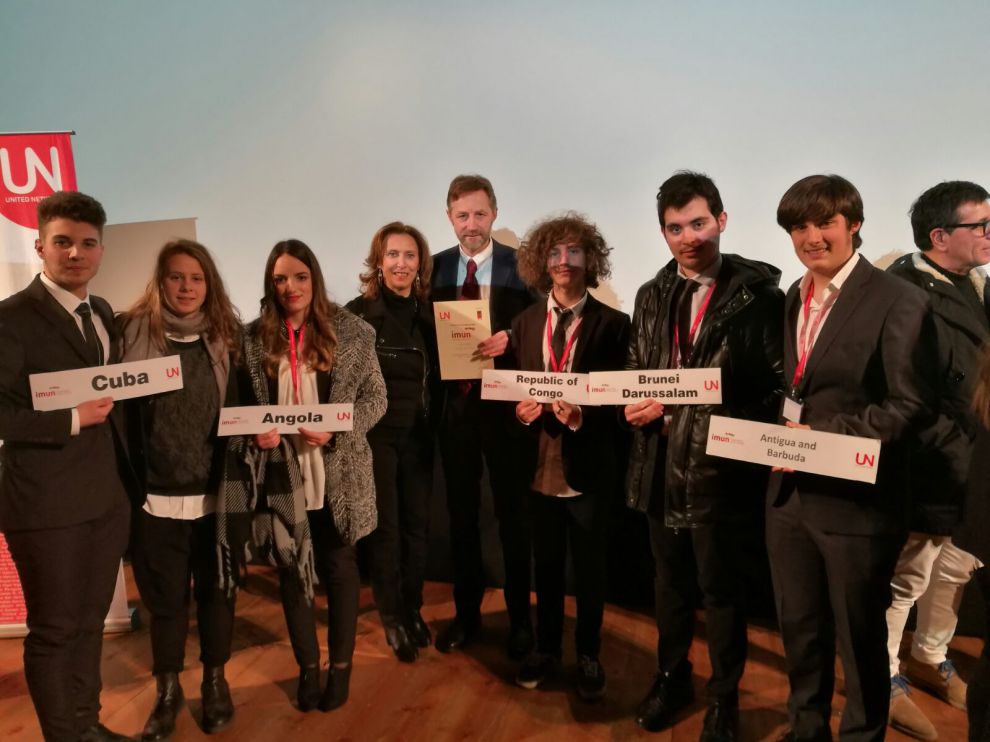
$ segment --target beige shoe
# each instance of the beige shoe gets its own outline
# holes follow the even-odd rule
[[[930,691],[937,696],[957,709],[966,710],[966,704],[967,684],[958,675],[951,660],[946,660],[938,665],[934,665],[922,662],[910,656],[905,664],[905,672],[912,684]]]
[[[936,740],[938,736],[934,726],[909,697],[910,692],[906,679],[901,675],[891,678],[891,696],[888,722],[890,726],[899,731],[920,740]]]

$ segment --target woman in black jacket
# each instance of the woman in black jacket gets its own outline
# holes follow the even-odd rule
[[[982,425],[974,444],[963,517],[953,536],[953,543],[975,556],[985,564],[990,563],[990,347],[985,352],[976,384],[973,407]],[[990,568],[983,566],[975,574],[973,579],[980,587],[985,603],[985,636],[982,656],[968,686],[967,697],[970,742],[990,742]]]
[[[420,613],[426,560],[433,464],[433,435],[429,413],[432,387],[439,380],[435,328],[428,298],[432,263],[427,242],[417,228],[394,221],[378,230],[373,237],[361,279],[363,293],[345,306],[370,324],[376,332],[376,348],[388,395],[388,411],[367,437],[372,448],[379,523],[370,540],[372,552],[372,589],[388,641],[399,660],[410,663],[418,657],[418,649],[430,646],[431,634]]]
[[[150,630],[158,697],[141,736],[143,740],[162,740],[171,736],[184,698],[178,677],[184,666],[191,578],[196,602],[202,666],[203,730],[212,734],[230,723],[234,710],[223,670],[230,655],[235,602],[218,588],[215,511],[226,439],[216,437],[219,408],[236,403],[236,381],[231,371],[239,347],[241,327],[210,254],[201,244],[187,240],[177,240],[164,245],[158,256],[155,273],[141,298],[121,317],[123,362],[177,355],[181,358],[182,389],[127,403],[130,446],[145,496],[143,505],[133,513],[132,560],[137,587],[151,615]]]

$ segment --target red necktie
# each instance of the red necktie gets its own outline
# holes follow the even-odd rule
[[[480,299],[480,287],[477,278],[477,264],[473,259],[469,259],[466,266],[467,270],[465,279],[461,289],[460,300],[475,300]]]

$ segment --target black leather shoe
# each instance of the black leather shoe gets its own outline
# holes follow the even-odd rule
[[[738,706],[738,700],[734,697],[722,697],[714,700],[709,706],[704,718],[703,730],[700,736],[700,742],[733,742],[737,739],[739,719]]]
[[[412,663],[418,658],[418,650],[409,637],[404,626],[400,625],[385,626],[385,636],[388,643],[397,658],[402,662]]]
[[[475,637],[479,628],[479,623],[468,625],[456,616],[453,621],[437,634],[435,645],[438,651],[445,653],[461,649],[469,644]]]
[[[430,646],[432,639],[432,634],[427,624],[423,619],[419,610],[413,610],[408,612],[405,626],[409,637],[416,646],[420,648],[425,648]]]
[[[510,659],[517,661],[525,660],[533,650],[535,645],[533,632],[531,624],[527,623],[521,623],[511,626],[506,648],[506,652]]]
[[[695,698],[690,680],[691,674],[690,663],[670,673],[658,673],[654,683],[649,692],[637,709],[636,722],[642,728],[651,732],[658,732],[670,726],[676,713],[691,704]]]
[[[320,683],[320,670],[319,666],[308,666],[300,668],[299,680],[297,690],[297,702],[299,710],[304,711],[309,711],[317,708],[320,701],[321,690]]]
[[[349,695],[349,682],[352,665],[342,668],[331,665],[326,688],[319,702],[319,709],[325,712],[333,710],[345,704]]]
[[[155,704],[142,732],[141,738],[142,742],[160,742],[168,739],[174,734],[177,714],[181,709],[184,701],[183,694],[177,673],[164,673],[156,675],[157,693]]]
[[[227,727],[232,721],[234,714],[234,706],[231,698],[229,686],[224,676],[224,665],[213,667],[204,667],[201,689],[202,695],[202,727],[205,734],[213,734]]]
[[[116,733],[108,729],[99,722],[82,731],[79,737],[79,742],[132,742],[134,738]]]

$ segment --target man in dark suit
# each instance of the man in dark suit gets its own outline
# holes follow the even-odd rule
[[[516,683],[525,688],[536,688],[560,663],[563,628],[566,558],[570,540],[577,601],[576,645],[578,662],[577,691],[585,701],[603,698],[606,688],[605,672],[599,660],[607,568],[607,532],[610,510],[616,490],[616,422],[612,408],[579,406],[560,400],[545,405],[530,399],[516,404],[515,413],[523,435],[518,466],[530,494],[528,503],[533,527],[538,626],[537,646],[518,671]],[[531,288],[548,293],[546,301],[532,305],[513,321],[512,348],[520,369],[528,371],[584,373],[622,369],[630,325],[628,316],[599,302],[586,290],[610,275],[609,248],[596,227],[575,213],[542,222],[531,229],[519,252],[519,274]]]
[[[530,613],[531,540],[522,507],[524,494],[505,433],[507,427],[499,404],[480,401],[480,385],[475,382],[445,381],[439,440],[446,485],[454,579],[455,619],[437,634],[436,647],[445,653],[471,642],[480,627],[480,608],[485,586],[479,523],[483,455],[487,464],[502,548],[505,570],[504,594],[511,625],[507,650],[512,658],[522,659],[529,653],[533,642]],[[491,182],[479,175],[461,175],[452,180],[447,194],[447,214],[460,244],[433,256],[432,301],[479,299],[489,301],[493,335],[479,345],[479,354],[495,358],[498,367],[512,367],[505,357],[512,319],[536,299],[518,277],[515,251],[491,239],[492,224],[497,216],[497,205]]]
[[[790,288],[785,301],[784,370],[790,386],[782,413],[790,426],[879,439],[882,445],[875,485],[812,474],[775,470],[768,489],[767,540],[790,687],[788,710],[793,740],[829,740],[836,644],[843,667],[847,699],[838,733],[843,740],[882,740],[886,730],[890,690],[885,612],[891,601],[890,581],[906,533],[905,446],[915,433],[934,421],[937,408],[934,362],[937,355],[929,301],[922,291],[877,269],[857,253],[864,211],[860,194],[850,182],[836,175],[812,175],[797,182],[783,195],[777,211],[777,223],[790,234],[796,254],[808,272]]]
[[[745,668],[747,644],[745,605],[747,579],[752,580],[755,553],[760,555],[757,565],[762,566],[760,525],[767,475],[765,467],[708,456],[705,449],[711,414],[766,421],[776,414],[782,382],[779,270],[768,264],[720,252],[720,239],[728,220],[717,185],[705,174],[680,170],[665,181],[657,194],[657,210],[661,232],[673,257],[652,279],[639,288],[635,302],[631,340],[625,365],[628,369],[720,368],[723,401],[717,405],[665,405],[652,398],[625,406],[623,416],[634,432],[626,483],[626,505],[647,515],[655,569],[655,607],[658,632],[656,680],[635,713],[639,726],[657,732],[673,724],[676,714],[693,702],[692,667],[688,656],[695,633],[695,612],[699,588],[703,598],[708,649],[712,670],[707,686],[708,706],[700,739],[704,742],[728,742],[736,738],[738,726],[738,686]]]
[[[25,289],[0,303],[0,480],[0,524],[17,569],[25,598],[29,633],[24,644],[25,675],[45,740],[126,740],[99,724],[100,660],[104,620],[112,600],[118,566],[127,544],[130,510],[121,474],[118,431],[111,417],[112,401],[109,397],[82,403],[72,409],[42,412],[32,410],[29,375],[103,365],[113,345],[113,314],[106,301],[88,294],[87,285],[98,270],[103,253],[102,231],[106,218],[102,205],[87,195],[61,191],[39,203],[36,250],[43,263],[43,272]]]

